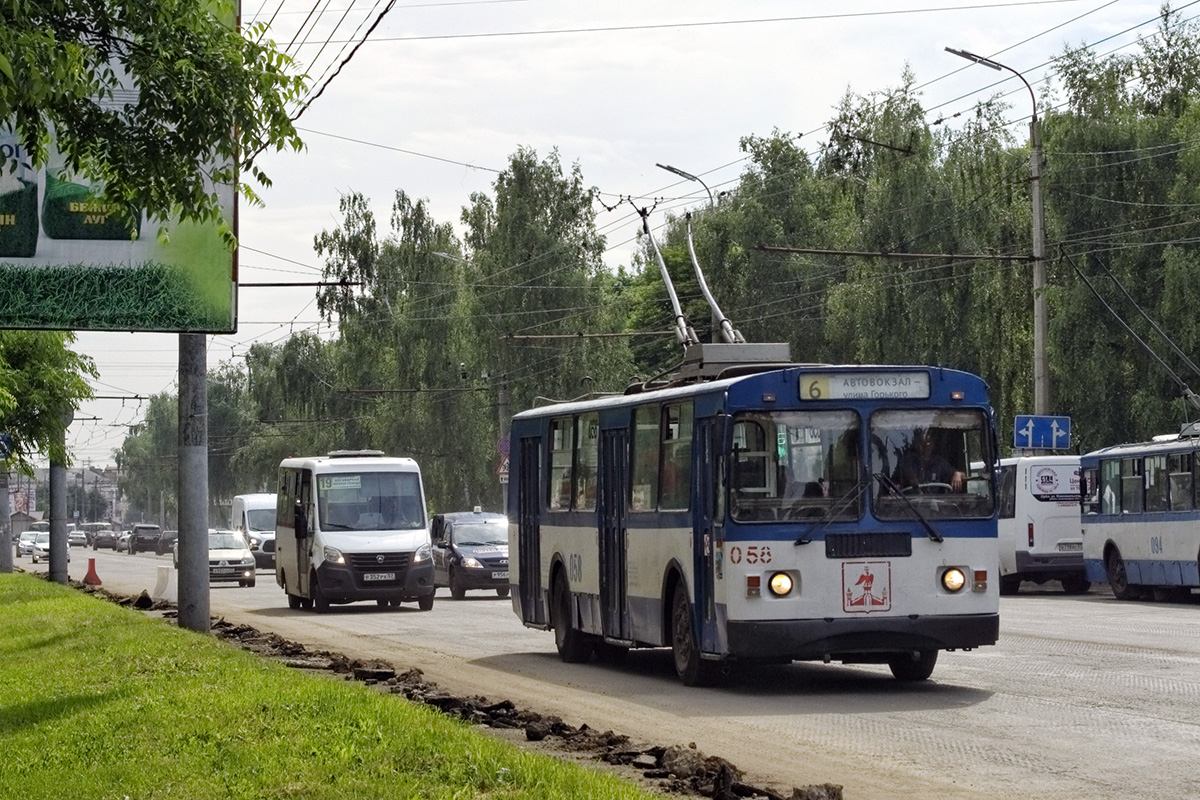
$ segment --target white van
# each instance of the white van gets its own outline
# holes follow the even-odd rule
[[[416,600],[421,610],[432,610],[435,590],[429,523],[419,466],[410,458],[388,458],[378,451],[335,451],[324,457],[290,458],[281,462],[277,500],[276,541],[276,581],[287,592],[289,607],[327,611],[330,604],[374,600],[382,607]]]
[[[1068,456],[1033,456],[1001,459],[999,480],[1000,516],[998,527],[1000,563],[1000,593],[1006,595],[1016,594],[1023,580],[1040,584],[1057,579],[1068,594],[1083,594],[1091,585],[1084,575],[1080,507],[1080,457]]]
[[[255,493],[235,496],[232,501],[231,520],[231,528],[240,533],[246,538],[258,568],[273,568],[275,564],[275,537],[277,496],[269,493]]]

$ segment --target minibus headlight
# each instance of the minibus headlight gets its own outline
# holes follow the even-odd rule
[[[343,554],[338,550],[332,547],[325,546],[323,552],[324,561],[336,564],[343,565],[347,562]]]
[[[956,593],[962,590],[966,583],[966,579],[962,570],[957,568],[949,568],[942,573],[941,582],[944,588],[951,593]]]
[[[786,573],[782,572],[778,572],[771,575],[768,585],[772,595],[778,597],[782,597],[790,594],[794,586],[793,579]]]
[[[414,562],[423,562],[432,558],[432,549],[430,545],[426,544],[420,546],[414,555]]]

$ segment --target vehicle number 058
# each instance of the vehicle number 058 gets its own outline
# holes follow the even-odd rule
[[[744,561],[748,564],[768,564],[772,562],[772,557],[770,547],[766,545],[751,545],[746,547],[738,546],[734,546],[729,549],[729,559],[731,563],[738,564]]]

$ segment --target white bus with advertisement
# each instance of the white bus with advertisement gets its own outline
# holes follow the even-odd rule
[[[1090,584],[1084,573],[1080,511],[1080,456],[1048,455],[1007,458],[1000,461],[998,539],[1000,558],[1000,592],[1006,595],[1016,594],[1023,580],[1041,585],[1052,580],[1059,581],[1067,594],[1081,594],[1088,591]]]

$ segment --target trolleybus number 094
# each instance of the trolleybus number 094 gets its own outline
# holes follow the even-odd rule
[[[729,555],[730,562],[734,564],[742,563],[743,557],[747,564],[767,564],[772,562],[772,556],[769,546],[750,545],[744,548],[744,552],[742,546],[734,546],[730,548]]]

